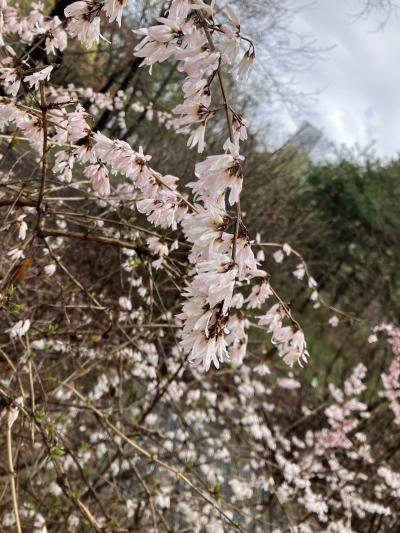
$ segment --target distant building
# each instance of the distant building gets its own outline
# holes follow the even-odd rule
[[[299,150],[308,155],[316,146],[322,137],[322,132],[310,123],[305,121],[297,131],[281,148],[280,150],[291,149]]]
[[[322,132],[308,122],[304,122],[301,126],[273,155],[277,169],[281,172],[294,175],[301,176],[311,163],[311,159],[310,154],[316,147],[323,137]]]

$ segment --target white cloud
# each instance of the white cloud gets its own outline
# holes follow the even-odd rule
[[[325,135],[339,145],[343,143],[350,145],[359,144],[362,148],[375,140],[375,151],[381,156],[394,156],[400,148],[400,62],[399,58],[400,46],[400,21],[394,17],[382,31],[374,31],[375,20],[354,20],[350,15],[359,5],[356,1],[336,0],[320,0],[298,15],[294,25],[299,32],[306,32],[314,35],[320,47],[335,47],[326,53],[323,58],[299,75],[300,89],[306,92],[323,91],[318,95],[315,105],[305,111],[305,118],[321,129]]]

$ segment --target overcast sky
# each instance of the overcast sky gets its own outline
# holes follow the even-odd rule
[[[376,31],[377,25],[376,19],[354,21],[351,16],[359,4],[353,0],[317,0],[314,5],[296,16],[295,28],[300,32],[304,32],[314,35],[321,47],[335,47],[324,55],[324,58],[299,75],[300,89],[307,92],[322,90],[313,106],[306,110],[306,118],[323,131],[325,135],[337,144],[353,145],[357,143],[363,148],[372,141],[376,140],[375,151],[379,156],[394,156],[400,149],[400,20],[394,16],[381,31]],[[288,126],[292,122],[288,117]]]

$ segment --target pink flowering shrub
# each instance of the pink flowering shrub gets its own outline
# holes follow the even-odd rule
[[[384,389],[381,394],[389,403],[390,408],[393,411],[395,424],[400,425],[400,330],[389,324],[384,324],[374,329],[379,332],[383,331],[388,335],[393,355],[392,361],[388,369],[387,373],[382,373],[382,380]]]

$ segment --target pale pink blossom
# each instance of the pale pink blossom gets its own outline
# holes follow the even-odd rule
[[[195,365],[202,364],[203,371],[208,371],[212,363],[218,369],[221,362],[229,361],[229,357],[224,337],[222,336],[213,337],[206,339],[205,337],[199,336],[193,344],[193,347],[189,356],[189,362]]]
[[[277,385],[283,389],[292,390],[300,388],[301,386],[300,382],[296,380],[291,377],[287,377],[289,378],[279,378],[277,381]]]
[[[266,277],[266,272],[258,268],[258,264],[254,255],[254,253],[247,235],[240,235],[236,242],[236,261],[238,268],[238,274],[239,280],[249,279],[256,277]],[[224,242],[231,242],[231,238],[224,236]]]
[[[7,426],[8,428],[12,428],[14,424],[18,417],[19,413],[21,409],[24,405],[24,401],[22,396],[18,396],[14,401],[13,404],[8,407],[7,412],[8,410],[7,417]]]
[[[335,328],[336,327],[338,326],[339,322],[339,318],[335,315],[333,315],[328,321],[331,326]]]
[[[292,253],[292,249],[290,245],[288,243],[284,243],[282,247],[283,253],[284,251],[287,256],[288,256]]]
[[[246,300],[248,308],[253,309],[261,307],[269,297],[273,295],[271,288],[268,281],[264,280],[261,284],[254,286],[250,294]]]
[[[373,344],[377,342],[378,340],[378,338],[376,334],[372,334],[368,336],[368,343]]]
[[[89,114],[85,112],[84,108],[79,104],[74,111],[68,114],[68,120],[67,129],[70,140],[74,142],[82,138],[87,136],[92,131],[86,121],[89,116]]]
[[[68,20],[68,31],[73,37],[77,37],[84,44],[91,48],[93,44],[99,41],[100,35],[100,12],[102,5],[100,4],[93,3],[89,1],[78,1],[68,6],[64,11],[65,15]]]
[[[27,224],[24,219],[25,219],[26,215],[24,214],[19,216],[17,220],[18,232],[18,238],[21,240],[25,240],[27,233],[28,228]]]
[[[57,268],[55,263],[51,263],[51,264],[45,266],[44,269],[46,275],[50,277],[55,273],[56,269]]]
[[[237,272],[237,267],[232,263],[231,259],[224,256],[218,257],[198,263],[195,267],[196,276],[193,278],[192,287],[201,293],[207,295],[206,299],[209,305],[213,307],[222,302],[222,313],[226,314],[230,305],[233,293],[234,285]]]
[[[88,166],[85,170],[84,173],[91,181],[92,186],[95,191],[102,196],[108,196],[110,193],[110,182],[108,178],[108,171],[106,167],[101,163]]]
[[[194,262],[199,259],[208,259],[211,250],[218,250],[226,222],[226,212],[216,204],[210,203],[206,207],[200,206],[197,207],[197,212],[185,217],[182,221],[182,227],[188,241],[193,244],[190,255],[191,261]]]
[[[150,251],[154,256],[158,257],[152,264],[156,269],[160,269],[164,263],[164,257],[168,255],[169,253],[168,245],[160,240],[158,237],[155,236],[147,238],[147,244]]]
[[[205,145],[205,133],[206,123],[204,122],[199,125],[193,132],[189,138],[187,144],[188,147],[191,148],[198,146],[198,153],[202,153],[204,151]]]
[[[284,259],[285,256],[282,250],[280,249],[275,252],[274,252],[273,256],[274,260],[278,263],[282,263]]]
[[[40,89],[39,88],[40,82],[42,82],[48,80],[53,69],[53,65],[52,67],[51,65],[44,68],[39,71],[32,74],[24,77],[24,81],[28,83],[30,87],[35,89],[36,90]]]
[[[234,314],[230,318],[227,324],[227,329],[228,333],[226,336],[226,340],[230,358],[235,365],[238,366],[242,364],[247,352],[248,335],[247,332],[249,325],[249,321]]]
[[[72,180],[72,173],[75,161],[74,156],[70,152],[61,150],[55,156],[55,162],[53,168],[53,172],[58,175],[58,178],[60,181],[70,183]]]
[[[105,0],[103,9],[104,9],[108,17],[110,22],[116,21],[120,27],[121,21],[123,9],[128,1],[126,0]]]
[[[125,311],[131,311],[132,309],[132,303],[130,298],[125,296],[121,296],[120,298],[119,296],[118,302],[122,310],[123,309]]]
[[[5,89],[8,94],[12,96],[16,96],[19,90],[21,82],[17,69],[15,68],[2,67],[0,71],[0,77],[4,85]]]
[[[228,4],[224,7],[224,10],[230,21],[239,31],[240,29],[240,20],[238,16],[236,11],[232,5]]]
[[[231,146],[231,153],[215,156],[211,156],[201,163],[196,164],[195,173],[198,180],[189,184],[194,192],[200,194],[206,194],[212,198],[217,200],[228,188],[230,189],[229,202],[232,205],[238,202],[243,182],[243,173],[240,162],[244,158],[237,153],[233,146]]]
[[[22,259],[26,256],[25,255],[23,250],[18,248],[14,248],[7,253],[7,257],[8,255],[12,261],[16,261],[17,260]]]
[[[285,315],[281,305],[278,303],[272,306],[264,315],[259,318],[259,325],[267,327],[269,332],[272,332],[281,327],[283,319],[284,319]]]
[[[47,31],[47,35],[45,43],[46,51],[47,54],[56,54],[57,49],[62,52],[66,49],[68,43],[67,40],[67,34],[63,28],[60,20],[56,15],[51,21],[48,27]]]
[[[254,53],[246,52],[243,57],[239,64],[237,66],[238,73],[238,77],[241,79],[248,79],[248,78],[253,67],[253,65],[255,57]]]
[[[303,263],[301,263],[296,266],[296,270],[293,271],[293,274],[297,279],[302,280],[304,277],[306,272]]]
[[[31,323],[29,319],[24,319],[26,320],[19,320],[13,327],[8,330],[7,331],[11,340],[18,338],[20,339],[24,336],[25,336],[28,331],[30,328]]]

